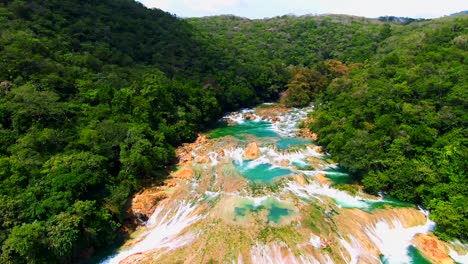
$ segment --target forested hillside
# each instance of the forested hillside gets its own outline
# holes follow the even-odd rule
[[[312,116],[311,129],[322,135],[319,141],[338,161],[361,181],[366,189],[375,193],[382,191],[401,200],[423,205],[430,210],[432,219],[438,224],[436,231],[443,239],[468,239],[468,211],[466,207],[468,192],[468,147],[468,113],[468,17],[462,16],[412,24],[394,31],[392,36],[380,45],[375,56],[363,67],[352,71],[347,75],[332,82],[324,92],[319,95],[316,103],[319,107]]]
[[[432,210],[441,235],[466,239],[467,230],[466,189],[467,63],[468,36],[466,16],[404,25],[348,16],[286,16],[263,20],[250,20],[228,16],[182,20],[157,9],[151,10],[132,0],[75,1],[71,0],[1,0],[0,8],[0,263],[72,263],[89,257],[117,237],[126,218],[126,205],[129,195],[142,188],[142,181],[163,179],[174,160],[174,148],[185,142],[193,140],[198,132],[205,129],[225,111],[279,98],[288,105],[299,106],[315,101],[318,107],[311,128],[323,135],[320,142],[372,192],[383,190],[400,199],[422,204]]]
[[[310,129],[323,135],[319,141],[367,190],[374,193],[383,192],[402,200],[422,205],[431,211],[432,217],[437,223],[437,233],[444,239],[468,239],[468,212],[464,205],[468,202],[467,147],[468,61],[468,19],[466,14],[429,21],[420,21],[408,18],[381,18],[377,20],[345,16],[327,16],[286,16],[262,20],[252,20],[230,16],[189,19],[201,30],[205,30],[235,53],[238,59],[251,64],[274,62],[288,66],[290,77],[281,101],[290,106],[302,106],[314,101],[317,108],[309,123]]]
[[[0,263],[69,263],[85,258],[114,239],[126,217],[125,205],[129,196],[141,188],[141,179],[162,179],[168,174],[164,171],[174,160],[174,148],[180,144],[194,139],[197,133],[224,111],[263,100],[261,94],[250,85],[257,76],[234,72],[240,70],[214,46],[211,40],[195,30],[188,23],[160,10],[150,10],[131,0],[77,1],[50,0],[0,1]]]

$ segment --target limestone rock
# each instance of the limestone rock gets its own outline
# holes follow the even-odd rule
[[[257,159],[259,156],[259,150],[258,145],[254,142],[252,143],[250,143],[247,147],[244,154],[244,158],[249,159]]]
[[[413,241],[424,257],[425,257],[433,263],[440,264],[451,264],[456,263],[449,257],[447,247],[435,237],[433,236],[423,234],[419,234],[415,236]]]
[[[220,155],[218,156],[224,157],[225,156],[225,152],[224,149],[220,149],[216,152]]]
[[[173,179],[169,179],[164,181],[165,186],[170,188],[171,187],[175,187],[177,184],[177,180]]]
[[[210,162],[210,159],[206,156],[199,156],[196,158],[196,162],[201,164],[205,164]]]
[[[318,134],[314,133],[313,132],[310,136],[311,139],[315,141],[317,141],[319,138]]]
[[[316,152],[320,154],[325,154],[325,152],[323,148],[324,147],[318,146],[316,148],[315,146],[315,150],[314,148],[315,152]]]
[[[163,190],[163,188],[150,188],[152,189],[147,189],[140,193],[134,196],[131,202],[131,212],[133,216],[141,222],[145,221],[152,215],[155,210],[156,206],[158,202],[167,198],[167,194]]]
[[[330,179],[326,178],[325,174],[320,173],[316,175],[315,176],[315,177],[320,184],[323,185],[325,184],[328,185],[331,183]]]
[[[129,256],[121,261],[120,264],[135,264],[140,263],[147,258],[148,258],[149,254],[146,252],[140,252]]]
[[[248,114],[244,114],[244,118],[247,120],[255,120],[256,118],[257,117],[253,114],[247,113]]]
[[[188,180],[192,179],[194,175],[194,173],[192,169],[188,167],[185,167],[175,172],[172,176],[175,178],[181,179]]]
[[[284,159],[282,161],[281,159],[280,165],[283,167],[287,167],[288,166],[290,162],[288,160]]]
[[[305,186],[307,183],[305,178],[303,174],[297,174],[299,175],[294,175],[294,180],[299,184],[302,186]]]

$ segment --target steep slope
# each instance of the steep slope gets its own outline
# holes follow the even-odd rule
[[[174,147],[191,140],[225,111],[277,98],[284,89],[306,103],[332,83],[320,97],[322,104],[312,128],[328,136],[320,140],[344,165],[364,177],[364,183],[370,191],[386,190],[399,198],[421,203],[432,209],[442,231],[452,238],[459,229],[466,236],[466,211],[460,211],[466,196],[465,156],[466,120],[466,17],[402,25],[346,16],[292,17],[287,16],[264,20],[249,20],[232,17],[219,17],[182,20],[156,9],[151,10],[132,0],[75,1],[69,0],[2,0],[0,7],[0,263],[71,263],[85,259],[115,240],[123,223],[128,222],[126,209],[128,198],[148,180],[153,183],[163,180],[174,159]],[[375,94],[398,99],[395,109],[406,109],[407,120],[385,116],[379,119],[385,111],[394,111],[385,104],[360,119],[346,119],[347,115],[382,102]],[[353,154],[356,149],[388,151],[388,141],[405,145],[406,139],[415,144],[398,157],[405,157],[401,163],[394,163],[397,158],[363,153]],[[384,178],[393,171],[387,169],[392,163],[420,169],[412,172],[409,185],[402,177]],[[356,126],[364,127],[380,145],[368,145],[368,138],[356,145],[355,134]],[[396,127],[405,123],[401,137],[388,127]],[[332,81],[363,65],[369,61],[368,65],[341,79]],[[406,185],[415,197],[405,197]],[[451,218],[444,219],[444,208],[451,212]],[[394,175],[406,174],[393,166]],[[372,87],[373,96],[369,96],[365,87]],[[385,130],[373,129],[382,123]],[[422,188],[412,187],[426,181]],[[376,157],[389,159],[376,162]],[[358,100],[354,96],[367,94]],[[361,162],[365,156],[370,163]],[[437,152],[444,145],[444,152]]]
[[[466,241],[468,234],[468,212],[465,206],[468,194],[467,181],[467,127],[468,123],[467,106],[468,69],[467,65],[468,51],[468,16],[460,16],[410,24],[394,32],[392,36],[382,43],[376,54],[365,67],[352,71],[349,75],[333,81],[329,87],[319,96],[318,109],[312,116],[311,129],[323,136],[318,141],[361,181],[367,189],[375,193],[383,191],[401,200],[421,204],[432,212],[431,217],[437,222],[437,233],[446,239],[460,238]]]
[[[221,114],[220,94],[211,85],[204,85],[203,80],[211,80],[210,73],[214,60],[208,61],[216,54],[196,31],[187,23],[159,10],[150,10],[132,0],[80,1],[0,1],[0,263],[70,263],[86,258],[98,249],[107,246],[119,233],[122,223],[126,222],[126,204],[128,196],[140,188],[144,179],[160,180],[166,176],[165,169],[173,160],[175,146],[196,136],[197,131]]]
[[[373,55],[381,40],[389,36],[390,32],[389,25],[378,20],[342,15],[326,15],[322,16],[284,16],[267,19],[253,20],[231,16],[225,16],[198,18],[192,18],[188,21],[225,45],[235,50],[235,55],[241,59],[249,62],[259,60],[264,63],[277,60],[287,65],[302,65],[309,66],[328,59],[337,59],[347,63],[358,62],[363,62]],[[397,27],[397,23],[392,26]]]

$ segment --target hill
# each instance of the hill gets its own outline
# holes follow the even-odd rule
[[[133,0],[73,1],[68,0],[3,0],[0,6],[0,263],[72,263],[81,261],[113,242],[129,219],[126,210],[128,197],[148,182],[163,181],[174,160],[174,148],[195,138],[198,132],[205,129],[225,111],[280,98],[287,105],[300,106],[316,100],[318,108],[310,128],[324,135],[319,141],[371,191],[384,190],[401,199],[422,204],[432,210],[442,236],[466,238],[466,212],[461,205],[466,198],[466,140],[466,48],[466,16],[403,24],[348,16],[286,16],[262,20],[251,20],[229,16],[181,20],[158,9],[148,9]],[[447,210],[451,217],[442,217]]]
[[[436,231],[444,239],[458,238],[466,241],[468,237],[468,213],[464,205],[468,196],[467,179],[467,138],[468,116],[466,111],[468,100],[466,91],[468,86],[467,74],[468,42],[468,16],[456,16],[429,21],[414,23],[394,31],[391,37],[382,42],[375,55],[361,68],[353,70],[348,74],[333,81],[317,98],[318,109],[312,116],[311,129],[323,135],[319,142],[370,191],[376,193],[383,191],[401,200],[419,204],[430,210],[432,219],[437,223]]]

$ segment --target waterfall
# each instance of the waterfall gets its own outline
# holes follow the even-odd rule
[[[421,233],[425,234],[433,230],[435,224],[428,217],[427,212],[423,211],[426,214],[427,220],[425,224],[406,228],[403,225],[398,219],[395,219],[390,222],[383,220],[379,221],[375,225],[368,227],[366,231],[367,235],[384,256],[384,261],[390,264],[411,263],[411,259],[408,254],[408,249],[411,245],[411,241],[416,234]]]
[[[129,249],[121,252],[114,256],[107,259],[102,263],[112,264],[117,263],[132,255],[158,249],[163,249],[172,250],[185,245],[195,239],[195,235],[190,232],[182,236],[178,236],[184,229],[202,218],[202,216],[194,214],[194,212],[197,207],[196,203],[193,204],[187,201],[183,201],[173,207],[174,208],[160,206],[150,218],[146,225],[149,230],[145,233],[144,238]],[[166,213],[162,212],[166,209]]]

